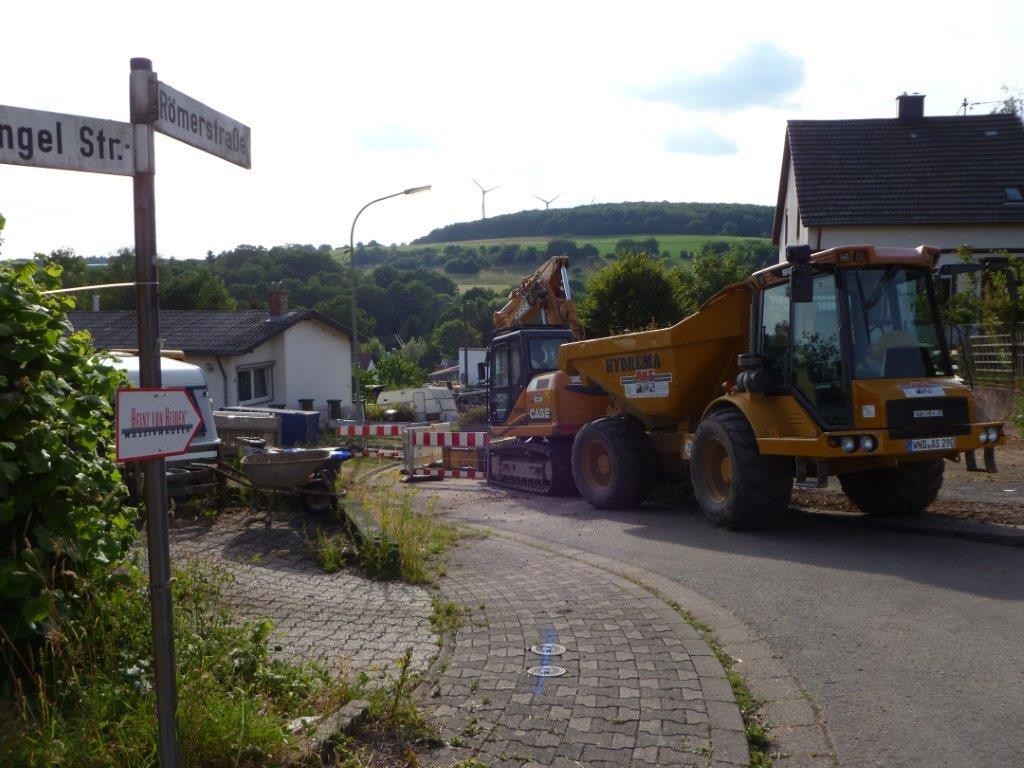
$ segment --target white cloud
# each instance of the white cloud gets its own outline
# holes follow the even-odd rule
[[[360,146],[365,149],[375,151],[393,151],[426,150],[437,149],[438,143],[433,138],[421,133],[400,126],[388,125],[362,131],[358,137]]]
[[[761,41],[751,44],[737,56],[713,72],[683,72],[659,85],[635,90],[636,95],[646,100],[669,103],[688,110],[707,110],[725,112],[739,111],[751,107],[778,107],[802,86],[805,78],[805,61],[800,57],[789,53],[773,43]]]
[[[678,129],[666,135],[663,142],[665,149],[671,152],[712,156],[732,155],[737,153],[738,149],[737,143],[732,139],[724,136],[704,126],[700,126],[692,128]]]

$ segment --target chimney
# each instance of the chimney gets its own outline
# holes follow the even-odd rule
[[[905,92],[896,98],[899,103],[898,115],[899,121],[916,121],[922,119],[924,115],[924,103],[925,95],[916,93],[912,94],[908,94]]]
[[[274,317],[286,314],[288,311],[288,302],[289,292],[283,288],[282,283],[273,283],[270,287],[268,298],[269,310],[270,316]]]
[[[92,311],[96,312],[100,312],[100,297],[98,293],[94,293],[92,296]]]

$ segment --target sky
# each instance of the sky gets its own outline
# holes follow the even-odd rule
[[[197,3],[188,0],[87,3],[6,3],[0,19],[0,105],[127,121],[129,60],[148,57],[161,81],[252,128],[252,169],[243,169],[163,135],[156,136],[157,248],[163,257],[200,258],[242,245],[347,244],[355,215],[369,200],[430,183],[432,191],[375,203],[356,222],[356,242],[406,243],[436,228],[481,217],[481,183],[489,216],[545,206],[536,198],[555,199],[551,207],[630,201],[776,203],[786,120],[895,117],[900,93],[926,93],[925,115],[956,115],[966,97],[971,112],[990,112],[1003,90],[1024,88],[1024,5],[1015,0],[977,0],[971,3],[879,2],[593,2],[562,1],[384,2]],[[20,258],[68,247],[83,256],[105,256],[133,243],[132,182],[123,176],[0,165],[0,212],[6,219],[0,258]]]

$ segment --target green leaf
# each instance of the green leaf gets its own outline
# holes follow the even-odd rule
[[[23,603],[21,613],[22,617],[27,624],[34,625],[42,621],[48,617],[50,609],[50,601],[48,595],[44,594]]]

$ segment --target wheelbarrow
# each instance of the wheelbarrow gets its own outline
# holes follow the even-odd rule
[[[338,495],[334,488],[340,465],[351,457],[351,452],[330,448],[275,451],[249,454],[242,458],[239,471],[228,465],[221,465],[220,469],[230,478],[257,491],[267,492],[271,498],[267,514],[267,525],[279,494],[299,496],[306,511],[317,513],[336,509]]]

